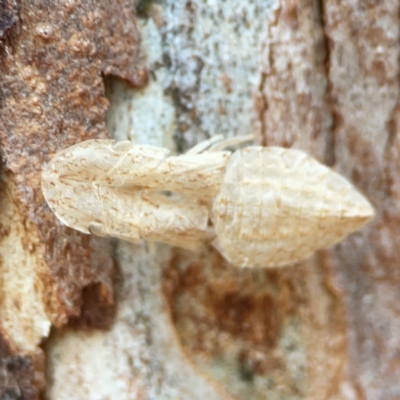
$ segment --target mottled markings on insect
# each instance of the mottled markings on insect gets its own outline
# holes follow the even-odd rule
[[[209,220],[213,225],[214,246],[234,265],[260,267],[285,265],[304,259],[317,249],[333,244],[360,227],[374,215],[373,207],[346,179],[299,150],[270,147],[251,146],[233,151],[224,151],[224,145],[233,145],[232,139],[218,143],[218,139],[212,138],[180,156],[170,156],[169,150],[145,145],[133,145],[130,141],[91,140],[57,153],[42,174],[42,189],[47,202],[63,223],[82,232],[113,236],[136,242],[142,238],[159,241],[186,248],[195,248],[210,237]],[[237,138],[238,143],[244,143],[246,138]]]

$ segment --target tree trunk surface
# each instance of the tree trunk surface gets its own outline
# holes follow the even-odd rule
[[[387,400],[400,398],[400,266],[398,233],[400,224],[400,108],[399,104],[400,16],[399,4],[393,0],[371,1],[307,0],[240,0],[88,1],[0,0],[0,138],[2,151],[0,245],[0,399],[124,399]],[[138,245],[80,234],[60,224],[47,206],[40,189],[40,172],[56,151],[86,139],[111,137],[166,147],[176,154],[217,133],[229,137],[254,132],[260,145],[300,148],[345,176],[365,194],[377,210],[375,220],[334,247],[316,253],[306,261],[280,269],[239,269],[230,265],[207,243],[198,253],[156,244]]]

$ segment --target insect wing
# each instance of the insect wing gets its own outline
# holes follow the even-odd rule
[[[168,157],[169,153],[167,149],[157,147],[149,145],[134,145],[129,141],[116,142],[112,140],[88,140],[61,151],[56,154],[46,168],[44,175],[50,173],[57,174],[59,180],[84,182],[91,183],[101,183],[105,185],[118,187],[127,186],[147,186],[146,177],[151,176],[152,172]]]
[[[42,191],[51,209],[64,224],[85,233],[91,232],[100,235],[108,235],[136,242],[144,238],[149,240],[160,241],[187,248],[197,248],[205,236],[208,220],[208,208],[196,201],[179,196],[170,197],[162,193],[156,193],[169,188],[162,185],[163,181],[168,180],[168,150],[152,146],[141,145],[135,146],[128,141],[116,142],[109,140],[90,140],[76,145],[57,153],[42,173]],[[183,183],[188,183],[188,176],[180,174],[179,177]],[[154,188],[155,192],[146,189]],[[226,163],[226,157],[221,159]]]

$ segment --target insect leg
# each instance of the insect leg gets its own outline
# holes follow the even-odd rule
[[[223,150],[229,147],[233,147],[235,148],[240,146],[241,144],[246,143],[253,143],[255,139],[255,134],[247,134],[249,135],[239,136],[234,136],[236,137],[226,139],[218,142],[209,147],[207,151],[212,152],[222,151]]]
[[[208,149],[208,148],[216,143],[223,141],[224,141],[223,135],[215,135],[209,139],[201,142],[196,145],[187,151],[185,154],[198,154],[202,153]]]

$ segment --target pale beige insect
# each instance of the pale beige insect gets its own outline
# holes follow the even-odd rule
[[[192,249],[197,247],[211,236],[215,237],[213,244],[229,262],[237,266],[248,267],[282,266],[304,259],[318,249],[332,245],[363,225],[375,214],[372,205],[346,179],[300,150],[271,147],[250,146],[233,152],[220,150],[248,138],[217,142],[218,137],[201,143],[187,153],[171,157],[168,150],[148,145],[133,145],[130,141],[92,140],[80,143],[56,154],[42,173],[42,189],[49,206],[63,223],[82,232],[111,236],[137,242],[143,238]]]

